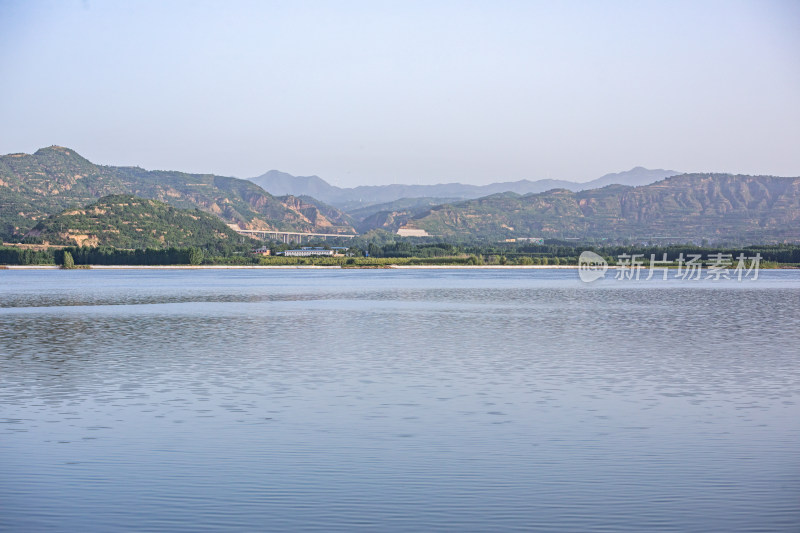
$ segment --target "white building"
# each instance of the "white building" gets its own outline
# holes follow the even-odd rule
[[[414,228],[406,227],[402,227],[397,230],[397,235],[405,237],[423,237],[432,236],[425,231],[427,230]]]
[[[307,248],[303,247],[305,248],[290,250],[286,250],[283,254],[284,256],[297,257],[320,256],[332,256],[336,255],[334,250],[319,248]]]

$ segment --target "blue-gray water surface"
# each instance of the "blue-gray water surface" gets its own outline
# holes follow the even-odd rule
[[[573,270],[194,270],[85,271],[0,271],[0,531],[467,531],[800,531],[800,271],[762,271],[756,281],[601,281],[584,285]]]

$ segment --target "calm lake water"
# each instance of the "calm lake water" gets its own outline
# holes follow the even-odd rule
[[[761,271],[758,281],[602,281],[584,285],[573,270],[355,270],[95,271],[0,271],[0,531],[462,531],[800,531],[800,271]]]

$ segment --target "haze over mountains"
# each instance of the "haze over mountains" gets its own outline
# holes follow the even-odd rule
[[[249,180],[274,195],[310,196],[349,212],[357,208],[409,198],[472,199],[504,192],[513,192],[519,194],[539,193],[558,188],[570,190],[575,192],[615,184],[634,186],[646,185],[680,173],[675,171],[658,169],[654,170],[636,167],[628,171],[608,174],[585,183],[562,180],[545,179],[532,181],[526,179],[512,182],[500,182],[482,186],[455,183],[428,185],[404,185],[400,184],[343,188],[332,185],[317,176],[295,176],[275,169]]]

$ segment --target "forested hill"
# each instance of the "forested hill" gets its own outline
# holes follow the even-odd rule
[[[653,240],[757,243],[772,242],[800,242],[800,178],[789,178],[719,174],[684,174],[641,187],[611,186],[577,193],[562,189],[532,195],[501,194],[453,204],[438,206],[407,221],[405,227],[423,229],[432,235],[501,238],[525,237]]]
[[[128,249],[180,247],[194,247],[216,249],[248,249],[254,244],[252,240],[233,231],[219,218],[196,209],[189,210],[179,209],[159,201],[139,198],[129,195],[109,195],[84,208],[66,210],[57,215],[50,216],[40,222],[27,234],[26,239],[31,242],[45,242],[51,244],[87,246],[109,246]]]
[[[250,181],[207,174],[190,174],[172,171],[148,171],[138,167],[120,167],[96,165],[67,148],[54,146],[41,149],[32,155],[24,154],[11,154],[0,157],[0,236],[7,239],[23,234],[44,218],[68,208],[80,208],[110,194],[128,194],[162,201],[179,208],[196,208],[215,215],[230,224],[235,224],[244,229],[272,229],[332,233],[355,233],[347,215],[327,205],[323,211],[313,202],[290,196],[279,198],[271,195]]]

